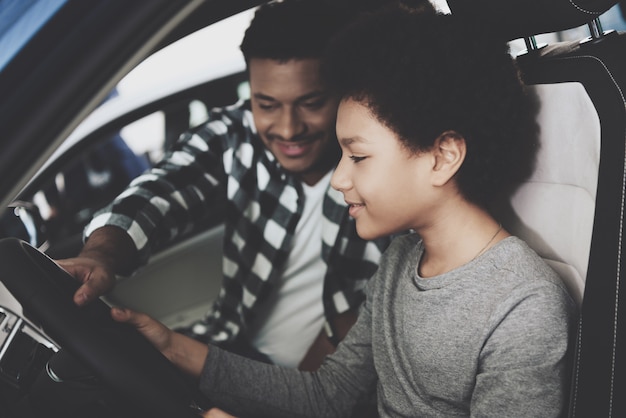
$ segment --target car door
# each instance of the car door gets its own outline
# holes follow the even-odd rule
[[[5,212],[1,222],[4,236],[17,236],[34,244],[56,260],[76,256],[82,247],[82,231],[95,213],[121,193],[132,179],[156,163],[181,133],[204,122],[211,107],[229,105],[247,98],[247,80],[243,58],[238,47],[254,9],[249,9],[218,23],[190,34],[150,56],[123,78],[100,106],[80,124]],[[172,326],[180,325],[203,316],[217,294],[221,280],[221,218],[210,219],[190,233],[158,251],[146,266],[135,274],[132,280],[122,280],[110,296],[110,303],[128,306],[147,312]],[[184,60],[185,65],[166,65]],[[217,38],[223,41],[218,45],[211,41]]]

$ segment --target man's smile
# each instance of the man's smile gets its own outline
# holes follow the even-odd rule
[[[303,155],[308,153],[316,140],[306,140],[294,142],[292,141],[274,140],[273,142],[280,152],[284,155],[288,157],[299,157]]]

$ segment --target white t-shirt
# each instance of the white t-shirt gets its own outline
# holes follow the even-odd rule
[[[321,237],[322,205],[324,195],[329,185],[332,170],[313,186],[303,185],[305,200],[303,214],[297,225],[291,251],[286,263],[281,282],[277,285],[259,310],[257,318],[250,325],[250,337],[252,345],[258,350],[266,355],[276,364],[296,368],[323,327],[324,319],[324,311],[322,299],[324,276],[326,267],[321,257]]]

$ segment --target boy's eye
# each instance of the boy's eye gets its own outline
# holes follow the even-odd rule
[[[367,157],[363,157],[352,155],[349,158],[355,163],[357,163],[365,159]]]

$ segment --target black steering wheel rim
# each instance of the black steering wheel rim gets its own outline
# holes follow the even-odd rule
[[[25,316],[34,323],[39,325],[56,343],[93,371],[98,378],[114,391],[154,417],[197,417],[190,407],[195,391],[188,379],[135,329],[127,324],[118,323],[111,318],[109,306],[99,299],[83,307],[74,304],[73,295],[78,286],[78,282],[46,255],[22,240],[14,238],[0,239],[0,280],[21,305]]]

